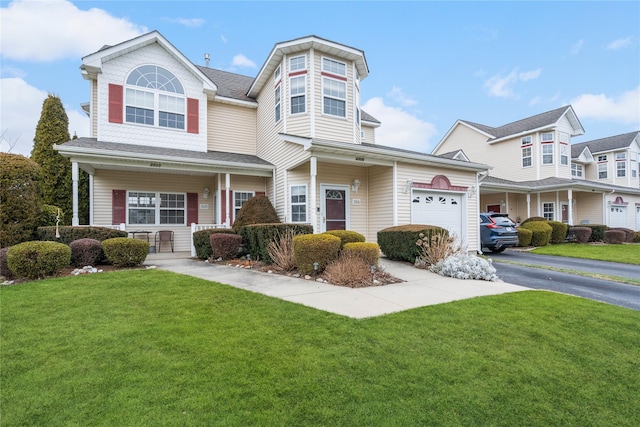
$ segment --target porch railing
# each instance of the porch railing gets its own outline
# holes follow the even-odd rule
[[[194,257],[196,256],[196,252],[193,240],[193,234],[197,231],[209,229],[222,228],[231,228],[225,224],[199,224],[191,223],[191,233],[190,237],[191,241],[191,256]]]

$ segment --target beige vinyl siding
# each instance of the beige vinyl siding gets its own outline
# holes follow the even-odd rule
[[[253,155],[256,155],[256,110],[252,108],[238,106],[217,102],[207,102],[207,120],[208,124],[207,149],[211,151],[219,151]]]
[[[158,174],[124,171],[96,170],[94,181],[94,225],[110,225],[112,221],[112,189],[132,191],[166,192],[185,193],[198,193],[198,205],[208,204],[208,209],[199,209],[198,214],[199,223],[213,223],[215,208],[212,190],[207,200],[202,199],[202,190],[207,186],[210,190],[214,188],[214,178],[203,176],[192,176],[168,174]],[[148,230],[153,232],[150,236],[150,241],[153,242],[153,233],[159,230],[173,230],[175,234],[175,251],[190,251],[191,240],[190,225],[127,225],[127,230]]]
[[[354,95],[353,66],[352,62],[343,59],[330,56],[316,51],[314,59],[315,72],[313,73],[315,80],[315,91],[313,98],[315,113],[315,137],[329,140],[353,143],[354,139],[353,135],[354,129]],[[346,93],[345,114],[345,118],[329,115],[323,113],[323,87],[322,64],[322,58],[326,58],[341,62],[346,64]]]
[[[310,56],[311,52],[307,50],[290,54],[286,56],[284,63],[282,76],[284,85],[281,96],[282,108],[282,115],[286,116],[286,127],[285,132],[289,134],[306,137],[311,137],[311,99],[313,98],[311,77],[313,73],[311,68],[313,64]],[[290,66],[290,58],[306,55],[306,77],[305,81],[306,85],[305,98],[305,113],[291,114],[291,101]],[[271,101],[266,104],[272,112],[274,106],[273,99],[274,93],[268,95]],[[260,99],[263,93],[267,91],[273,92],[273,88],[266,84],[260,95]]]
[[[571,133],[574,131],[568,119],[564,115],[557,124],[556,135],[558,143],[556,155],[557,155],[557,161],[558,167],[556,176],[562,178],[571,179]],[[561,132],[569,135],[569,144],[567,147],[568,165],[561,165],[561,153],[560,134]]]
[[[91,137],[98,138],[98,105],[99,105],[98,101],[98,97],[97,80],[91,80],[90,82],[91,100],[90,104],[91,112],[90,110],[91,120]]]
[[[397,168],[397,177],[396,188],[398,199],[398,204],[397,208],[398,216],[398,225],[411,224],[411,191],[404,191],[408,179],[414,182],[430,183],[436,175],[445,175],[450,181],[452,186],[474,187],[476,182],[476,177],[475,172],[468,172],[442,168],[433,167],[425,168],[424,166],[402,163],[398,163]],[[469,250],[474,251],[478,246],[478,224],[479,222],[477,204],[477,194],[470,198],[463,194],[463,210],[466,205],[466,214],[464,211],[462,217],[463,226],[467,226],[466,235],[460,236],[467,245]]]
[[[575,225],[581,225],[583,221],[588,221],[589,224],[604,224],[605,221],[603,217],[603,197],[602,193],[589,193],[583,192],[575,193],[574,191],[574,197],[576,200],[576,206],[574,210]]]
[[[368,126],[364,124],[362,124],[362,130],[365,134],[363,139],[361,139],[361,143],[364,143],[375,144],[375,130],[376,128],[372,126]]]
[[[388,227],[393,226],[393,167],[377,166],[372,166],[368,168],[368,182],[369,186],[368,203],[369,208],[368,213],[368,231],[366,235],[366,241],[377,242],[377,232]]]

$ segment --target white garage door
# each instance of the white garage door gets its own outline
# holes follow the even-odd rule
[[[458,193],[451,193],[433,192],[421,190],[413,190],[412,205],[412,223],[417,224],[423,224],[440,226],[446,229],[451,233],[455,233],[458,237],[462,237],[462,196]]]
[[[627,228],[627,206],[610,206],[610,227],[620,227]]]

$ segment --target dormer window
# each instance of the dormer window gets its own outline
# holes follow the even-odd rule
[[[137,68],[132,71],[126,81],[125,111],[126,122],[169,128],[185,130],[186,99],[182,85],[175,75],[160,66],[146,65]]]

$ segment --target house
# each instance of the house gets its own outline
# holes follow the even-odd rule
[[[572,144],[570,138],[584,134],[584,130],[571,105],[559,108],[497,127],[488,126],[464,120],[458,120],[433,150],[431,154],[489,164],[493,169],[480,181],[480,209],[484,211],[504,212],[517,221],[533,216],[538,216],[575,225],[591,223],[640,230],[640,184],[638,176],[640,154],[640,131],[581,143]]]
[[[361,109],[360,89],[370,71],[363,51],[313,35],[275,44],[255,78],[195,65],[157,31],[105,48],[82,58],[81,74],[89,83],[89,103],[85,106],[91,119],[91,135],[54,147],[73,162],[74,226],[77,222],[77,179],[80,168],[90,176],[90,224],[116,226],[131,231],[174,230],[176,250],[189,250],[193,229],[231,225],[242,204],[258,193],[268,196],[283,222],[311,223],[315,232],[344,228],[364,234],[368,241],[376,241],[377,231],[390,226],[413,223],[440,225],[457,233],[474,251],[478,246],[478,177],[486,173],[489,167],[463,158],[443,157],[377,145],[374,132],[382,123]]]

